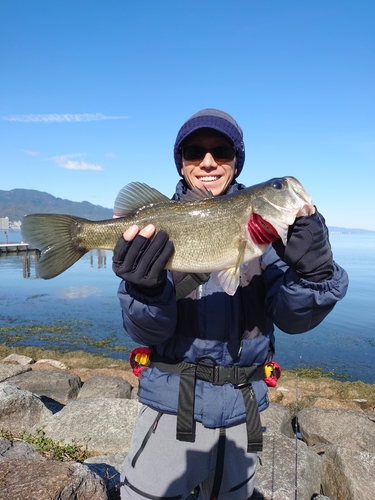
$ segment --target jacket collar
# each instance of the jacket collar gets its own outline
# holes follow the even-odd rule
[[[181,179],[178,183],[176,187],[176,191],[172,198],[174,200],[180,200],[183,195],[187,193],[190,188],[188,186],[185,180],[186,179]],[[222,196],[232,193],[245,188],[246,187],[242,184],[234,180],[230,186],[228,187],[227,192],[223,195],[219,195]]]

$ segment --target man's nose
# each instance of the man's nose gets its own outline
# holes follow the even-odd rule
[[[217,165],[217,164],[214,158],[210,152],[207,152],[205,156],[200,164],[201,167],[209,168],[212,167],[216,167]]]

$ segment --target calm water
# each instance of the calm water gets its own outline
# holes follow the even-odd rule
[[[0,342],[9,345],[37,345],[47,348],[78,349],[107,354],[115,358],[127,358],[129,350],[134,346],[122,329],[121,314],[116,293],[119,281],[110,268],[112,253],[95,251],[87,255],[71,268],[61,275],[49,281],[38,279],[36,275],[35,256],[0,256]],[[319,366],[326,372],[335,372],[340,379],[341,374],[349,380],[361,380],[375,384],[375,234],[330,234],[335,258],[349,273],[350,283],[348,294],[335,308],[322,324],[310,332],[299,335],[289,335],[277,330],[276,335],[277,360],[285,369],[300,366]],[[9,241],[20,242],[20,236],[16,234],[8,234]],[[0,243],[5,239],[0,234]]]

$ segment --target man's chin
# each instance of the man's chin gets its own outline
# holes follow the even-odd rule
[[[225,186],[221,180],[219,179],[220,180],[206,182],[198,181],[196,182],[196,186],[200,188],[205,188],[210,191],[216,196],[222,193],[225,188]]]

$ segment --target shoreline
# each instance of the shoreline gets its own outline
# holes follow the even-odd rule
[[[304,408],[310,407],[331,408],[342,408],[358,410],[368,413],[375,413],[375,384],[368,384],[362,381],[353,382],[336,380],[323,372],[318,368],[312,369],[285,369],[275,388],[269,388],[269,402],[280,404],[289,408],[292,414]],[[62,352],[58,350],[47,350],[42,348],[29,346],[19,347],[10,347],[4,344],[0,344],[0,362],[12,353],[27,356],[39,363],[31,365],[32,369],[45,370],[59,369],[47,362],[52,359],[65,365],[64,370],[79,376],[83,383],[90,377],[97,375],[120,377],[126,380],[134,387],[138,387],[138,379],[134,375],[127,360],[116,359],[100,354],[89,353],[82,350]]]

